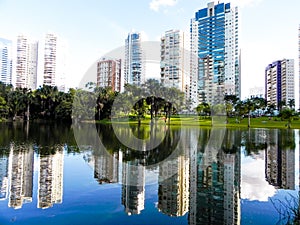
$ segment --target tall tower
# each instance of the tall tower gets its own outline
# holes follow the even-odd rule
[[[174,87],[180,90],[180,91],[184,91],[184,81],[185,83],[184,74],[184,33],[178,30],[170,30],[165,32],[165,35],[161,39],[161,81],[164,86],[169,87]]]
[[[139,86],[145,82],[145,77],[142,60],[141,38],[141,34],[139,33],[129,33],[128,36],[125,41],[125,57],[124,70],[124,74],[125,84],[129,83],[130,84],[138,85]]]
[[[25,88],[36,89],[37,85],[37,78],[38,56],[38,42],[30,40],[29,38],[23,35],[19,35],[17,38],[17,49],[16,70],[16,87]]]
[[[11,40],[0,38],[0,82],[2,82],[6,84],[11,84],[12,82],[12,53],[11,55],[12,48],[12,44]]]
[[[190,66],[191,70],[190,79],[190,95],[194,106],[201,102],[206,102],[212,104],[222,103],[225,95],[235,95],[239,98],[241,94],[240,85],[240,68],[238,44],[238,11],[237,7],[233,8],[230,3],[218,3],[216,6],[214,2],[210,2],[207,7],[196,12],[195,17],[191,21],[191,53]]]
[[[116,60],[110,59],[106,59],[104,58],[97,62],[97,86],[102,87],[113,87],[111,88],[115,91],[121,92],[121,59]]]
[[[57,54],[57,36],[53,34],[46,34],[45,40],[44,53],[44,76],[43,83],[44,85],[55,86],[56,84],[56,74]]]
[[[282,100],[287,104],[289,100],[295,98],[294,93],[294,59],[284,59],[275,61],[267,66],[265,70],[265,98],[270,106],[272,104],[279,108]]]

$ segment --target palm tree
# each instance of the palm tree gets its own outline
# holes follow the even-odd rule
[[[288,101],[288,105],[290,109],[294,109],[295,105],[295,99],[289,99]]]
[[[286,102],[284,100],[280,100],[278,104],[278,109],[281,113],[283,106],[286,106]]]

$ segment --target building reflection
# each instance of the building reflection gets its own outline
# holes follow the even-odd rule
[[[53,204],[58,204],[62,203],[63,191],[63,174],[64,154],[63,156],[64,147],[60,146],[54,146],[55,154],[39,155],[39,161],[40,169],[39,167],[38,190],[38,200],[37,207],[43,209],[48,208],[53,206]]]
[[[170,159],[164,162],[159,164],[159,175],[158,202],[158,206],[159,211],[167,215],[172,216],[183,216],[188,212],[189,204],[189,151],[191,144],[191,132],[186,130],[182,130],[182,141],[179,146],[180,150],[178,154],[174,157],[170,157]]]
[[[139,159],[135,159],[135,160],[123,163],[122,174],[122,203],[125,208],[125,212],[129,215],[136,214],[140,214],[140,212],[144,209],[145,193],[145,168],[141,163]]]
[[[95,155],[94,158],[94,178],[100,183],[98,184],[107,183],[117,183],[118,181],[118,177],[119,165],[118,156],[119,156],[118,152],[116,152],[111,155],[104,153],[100,155]]]
[[[269,130],[266,141],[267,143],[267,147],[265,151],[265,173],[266,179],[269,184],[277,188],[295,190],[295,136],[294,131],[290,130]]]
[[[191,159],[191,174],[196,174],[190,178],[190,203],[189,216],[188,220],[190,225],[210,224],[240,224],[240,187],[241,165],[240,149],[239,148],[241,139],[239,133],[227,129],[224,137],[224,141],[221,146],[212,145],[203,152],[200,147],[191,149],[191,157],[195,157],[196,159]],[[200,144],[201,146],[209,144],[204,142],[209,139],[211,130],[201,130],[199,136]],[[217,130],[215,134],[218,137],[223,137],[222,130]],[[206,155],[206,151],[210,151],[210,153]]]
[[[31,145],[17,145],[13,143],[10,146],[10,157],[9,162],[10,166],[9,183],[10,187],[9,188],[10,192],[8,206],[17,209],[22,207],[23,203],[27,203],[32,202],[33,175],[34,155],[33,149]]]
[[[2,155],[1,157],[0,155],[0,200],[4,200],[7,199],[8,191],[8,161],[9,161],[7,156],[6,155]]]

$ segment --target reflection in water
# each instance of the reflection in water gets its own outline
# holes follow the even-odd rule
[[[55,154],[43,155],[39,155],[39,164],[40,166],[38,184],[38,202],[37,207],[43,209],[48,208],[53,206],[53,204],[58,204],[62,203],[63,191],[63,163],[64,151],[63,153],[64,148],[61,146],[54,146],[55,150]]]
[[[195,178],[190,180],[191,184],[190,194],[191,196],[190,203],[189,225],[204,224],[240,224],[240,151],[235,151],[238,149],[235,147],[240,145],[240,136],[238,131],[233,131],[227,130],[225,136],[224,142],[222,146],[223,150],[219,149],[213,158],[213,154],[205,154],[205,152],[193,152],[193,155],[197,157],[196,165],[191,165],[192,171],[190,172],[196,174]],[[202,137],[206,137],[209,130],[203,130],[200,134],[200,140],[207,140]],[[205,151],[209,151],[211,149],[205,149]],[[204,157],[208,155],[208,159]],[[201,142],[198,144],[203,145]]]
[[[270,185],[272,185],[277,188],[288,189],[295,190],[295,149],[294,140],[291,145],[289,142],[289,140],[283,139],[286,137],[295,140],[294,133],[289,130],[285,131],[279,130],[280,131],[270,130],[268,137],[268,143],[273,142],[267,146],[265,153],[266,172],[265,173],[266,179]],[[288,134],[284,135],[281,133],[288,132]]]
[[[7,157],[3,155],[4,156],[0,156],[0,200],[5,200],[7,198],[8,192],[8,159]]]
[[[145,167],[140,164],[139,160],[133,160],[135,161],[128,162],[123,164],[122,183],[122,204],[123,204],[125,208],[125,212],[129,215],[136,214],[140,214],[140,212],[144,209],[145,193]]]
[[[188,212],[189,202],[189,150],[190,146],[186,145],[190,142],[190,136],[188,131],[183,130],[181,135],[183,136],[182,139],[185,140],[180,147],[180,154],[170,158],[159,165],[159,178],[158,199],[159,197],[158,205],[158,209],[163,213],[170,216],[183,216]]]
[[[10,180],[9,185],[10,183],[9,191],[10,189],[9,201],[8,206],[16,209],[21,208],[23,203],[27,203],[32,202],[33,175],[33,169],[34,157],[33,150],[32,146],[26,145],[17,145],[13,143],[10,146],[10,156],[9,163],[10,163],[9,167],[10,175],[9,173]]]
[[[99,149],[93,148],[87,144],[80,153],[88,164],[93,168],[93,173],[89,175],[96,180],[95,184],[105,186],[114,183],[121,183],[121,192],[119,204],[123,205],[125,213],[129,215],[145,213],[145,194],[146,174],[151,170],[158,180],[158,186],[155,192],[158,196],[157,211],[163,214],[174,217],[186,216],[189,225],[212,224],[241,224],[241,168],[242,154],[247,155],[249,162],[259,159],[263,168],[262,178],[266,185],[271,185],[278,189],[289,189],[294,190],[296,186],[295,159],[295,130],[277,130],[255,129],[247,130],[213,129],[201,129],[185,128],[181,129],[163,127],[165,136],[160,145],[148,151],[138,151],[128,148],[118,141],[110,126],[101,126],[99,130],[99,136],[106,149]],[[36,142],[30,140],[22,144],[18,144],[12,141],[7,145],[8,138],[4,137],[8,151],[0,151],[0,200],[7,201],[9,207],[17,209],[22,207],[24,203],[33,202],[33,193],[37,193],[37,208],[44,209],[63,202],[63,191],[64,155],[70,152],[68,141],[60,140],[50,144],[32,144]],[[37,168],[37,192],[33,191],[34,168]],[[124,128],[118,127],[120,136],[134,135]],[[90,129],[83,126],[81,133],[88,133]],[[253,173],[262,171],[249,168]],[[220,136],[224,139],[216,141]],[[140,148],[147,149],[147,145]],[[66,132],[64,136],[68,136]],[[251,174],[247,176],[251,178]]]
[[[106,152],[102,152],[101,154],[94,154],[94,178],[100,183],[98,184],[107,183],[117,183],[119,182],[118,178],[119,166],[119,152],[115,152],[111,155],[113,156],[107,154]]]

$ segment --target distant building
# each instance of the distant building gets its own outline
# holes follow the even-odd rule
[[[112,59],[106,59],[104,58],[97,62],[97,86],[102,87],[113,87],[111,88],[115,91],[121,92],[121,59],[114,60]]]
[[[23,88],[28,88],[33,90],[37,88],[37,80],[38,58],[38,43],[39,42],[30,40],[29,38],[23,35],[19,35],[17,38],[16,71],[16,87]]]
[[[184,84],[185,80],[184,73],[184,33],[178,30],[170,30],[165,32],[165,35],[161,39],[161,62],[160,64],[161,72],[160,72],[162,84],[167,87],[175,87],[181,91],[185,90]]]
[[[238,46],[238,7],[232,7],[230,3],[219,3],[209,2],[206,8],[201,9],[195,13],[195,17],[191,21],[190,33],[191,37],[190,79],[190,98],[193,106],[196,107],[199,102],[206,102],[212,104],[217,104],[222,103],[224,99],[224,95],[235,95],[240,98],[241,94],[240,56]]]
[[[54,34],[50,33],[49,33],[45,35],[44,52],[44,63],[43,74],[44,72],[43,80],[43,84],[46,85],[53,86],[57,86],[59,91],[65,91],[66,64],[66,44],[61,38]]]
[[[265,98],[265,92],[264,87],[252,87],[254,88],[250,88],[249,91],[249,98],[257,98],[255,97],[261,98]]]
[[[294,59],[284,59],[282,60],[274,61],[273,63],[268,65],[265,70],[265,98],[269,105],[273,104],[277,107],[279,107],[281,102],[283,101],[287,104],[290,99],[295,99],[294,88]]]
[[[0,82],[2,82],[6,84],[12,84],[12,42],[13,41],[2,38],[0,38]]]
[[[139,86],[145,82],[145,75],[144,66],[142,60],[142,54],[141,39],[141,35],[142,34],[133,32],[128,34],[128,36],[125,41],[125,55],[124,70],[124,74],[125,84],[129,83],[130,84],[138,85]]]

